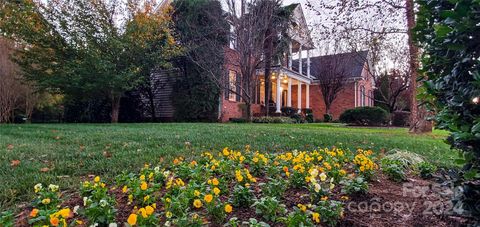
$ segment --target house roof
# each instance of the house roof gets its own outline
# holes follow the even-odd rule
[[[335,70],[340,71],[349,79],[361,78],[365,63],[367,63],[368,51],[362,51],[358,52],[344,53],[339,54],[314,57],[310,57],[311,63],[311,75],[315,80],[320,75],[327,73],[331,70],[333,65],[335,65]],[[303,74],[307,75],[306,72],[307,64],[306,59],[302,60],[303,70]],[[293,69],[298,72],[298,60],[293,60]]]
[[[292,18],[293,25],[290,28],[288,32],[290,37],[294,40],[298,42],[300,44],[304,46],[304,50],[309,49],[315,49],[310,33],[301,4],[297,3],[294,4],[291,4],[283,7],[293,13]]]

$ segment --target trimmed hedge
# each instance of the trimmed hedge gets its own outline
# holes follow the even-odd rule
[[[330,114],[324,114],[324,122],[328,122],[327,123],[332,121],[333,120],[333,116]]]
[[[344,113],[342,113],[339,120],[344,123],[351,125],[364,126],[378,126],[386,124],[388,121],[388,112],[383,109],[379,107],[358,107],[358,108],[346,110]]]
[[[303,109],[305,114],[305,118],[306,122],[311,123],[315,122],[314,121],[314,119],[313,110],[309,108],[304,108],[306,109]]]
[[[392,113],[392,125],[398,127],[406,127],[410,124],[409,123],[410,112],[406,111],[396,111]]]

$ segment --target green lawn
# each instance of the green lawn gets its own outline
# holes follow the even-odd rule
[[[206,150],[218,150],[225,147],[240,149],[249,144],[254,149],[269,151],[280,151],[298,149],[311,150],[315,148],[335,145],[350,148],[371,148],[375,150],[399,148],[419,153],[429,160],[442,166],[452,166],[455,155],[443,141],[448,133],[436,130],[433,134],[418,136],[409,135],[406,129],[360,128],[350,128],[337,124],[270,125],[254,124],[228,124],[174,123],[169,124],[60,124],[0,125],[0,200],[0,209],[11,207],[19,202],[29,201],[33,193],[32,186],[38,182],[59,184],[62,189],[76,189],[83,177],[94,174],[106,176],[110,179],[118,173],[128,170],[138,170],[145,162],[156,163],[162,158],[169,159],[178,155],[189,157]],[[11,160],[20,160],[20,165],[13,167]]]

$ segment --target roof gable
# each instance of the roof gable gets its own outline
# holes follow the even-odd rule
[[[362,51],[358,52],[344,53],[339,54],[322,56],[314,57],[311,58],[311,76],[315,79],[320,75],[328,73],[333,68],[341,73],[345,75],[346,78],[351,79],[361,78],[364,70],[366,63],[368,67],[368,51]],[[294,70],[298,65],[298,60],[295,60],[293,66],[294,64]],[[306,59],[301,63],[303,63],[304,70],[307,66]]]
[[[301,4],[296,3],[298,4],[292,4],[284,7],[293,9],[292,21],[293,23],[288,32],[289,36],[294,40],[298,42],[303,45],[306,49],[313,49],[314,45],[312,39],[310,35],[310,31],[307,24],[301,5]]]

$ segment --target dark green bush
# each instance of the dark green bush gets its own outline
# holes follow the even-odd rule
[[[396,111],[392,113],[392,125],[398,127],[407,127],[409,122],[410,112],[406,111]]]
[[[346,110],[345,112],[341,114],[340,119],[341,123],[346,123],[351,125],[366,126],[378,126],[386,124],[388,120],[388,113],[384,109],[377,107],[358,107],[358,108]]]
[[[315,122],[314,121],[314,116],[313,111],[314,110],[308,108],[304,109],[305,117],[306,122],[311,123]]]
[[[298,108],[290,107],[283,107],[282,109],[281,107],[282,115],[284,116],[291,117],[298,112]]]
[[[306,117],[304,113],[296,113],[291,117],[295,122],[296,123],[305,123],[306,121]]]
[[[456,163],[465,165],[455,183],[460,189],[453,201],[456,212],[474,217],[480,217],[480,208],[479,203],[480,189],[480,104],[477,100],[480,96],[480,67],[478,57],[478,51],[480,47],[480,40],[477,36],[480,32],[479,2],[474,0],[450,1],[440,0],[418,0],[417,26],[415,30],[415,37],[419,43],[423,53],[421,75],[425,78],[419,78],[424,86],[419,95],[424,103],[428,103],[436,113],[437,128],[448,130],[452,133],[448,140],[449,145],[461,151],[461,159]]]
[[[333,120],[333,116],[330,114],[324,114],[324,122],[331,122]]]
[[[247,119],[243,118],[230,118],[229,121],[233,123],[247,123]]]

